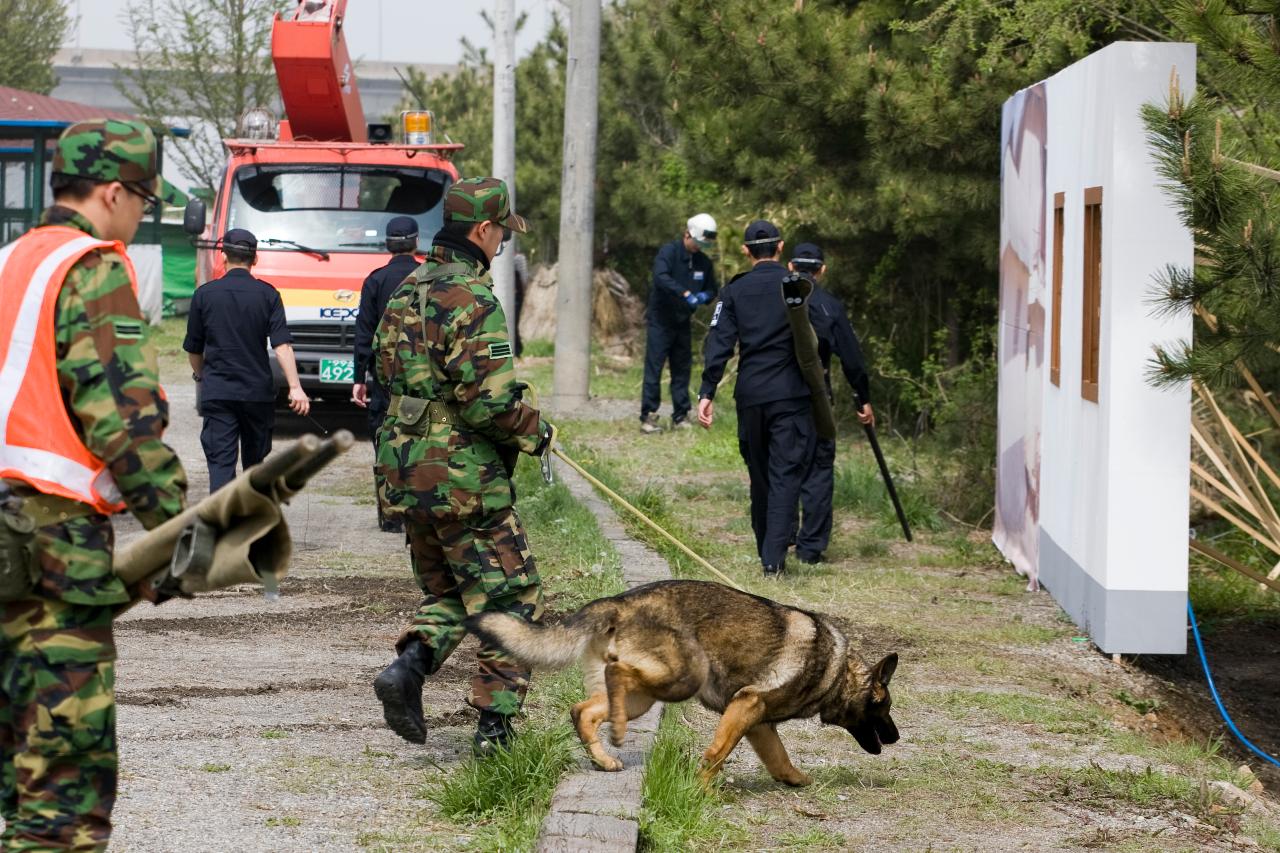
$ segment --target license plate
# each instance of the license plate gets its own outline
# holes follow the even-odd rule
[[[331,383],[352,384],[354,380],[353,374],[354,368],[354,360],[346,359],[325,359],[320,359],[319,378],[321,382]]]

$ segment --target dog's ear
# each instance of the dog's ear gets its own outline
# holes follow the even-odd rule
[[[873,668],[871,674],[871,679],[872,683],[884,688],[887,688],[898,664],[898,654],[895,652],[889,654],[876,664]]]

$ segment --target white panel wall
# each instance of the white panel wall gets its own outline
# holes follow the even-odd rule
[[[1176,66],[1184,93],[1194,88],[1195,47],[1188,44],[1116,43],[1071,66],[1048,80],[1048,159],[1045,211],[1027,214],[1045,216],[1048,282],[1053,282],[1054,194],[1065,193],[1060,384],[1054,386],[1045,370],[1041,470],[1039,575],[1042,581],[1068,613],[1108,652],[1181,653],[1185,647],[1185,597],[1187,577],[1190,390],[1158,391],[1146,381],[1153,345],[1191,337],[1190,317],[1156,318],[1150,301],[1156,274],[1168,264],[1191,266],[1193,242],[1164,193],[1147,148],[1140,112],[1142,104],[1167,102],[1170,72]],[[1103,187],[1100,370],[1097,404],[1082,397],[1083,263],[1084,189]],[[1050,338],[1055,319],[1050,298],[1045,338]]]

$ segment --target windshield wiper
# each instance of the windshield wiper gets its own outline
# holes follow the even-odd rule
[[[375,241],[373,242],[356,242],[340,243],[338,247],[376,247],[380,248],[385,246],[385,242],[379,242]]]
[[[309,247],[295,241],[275,238],[265,238],[258,241],[270,245],[281,245],[290,246],[299,251],[313,255],[324,261],[328,261],[330,257],[329,253],[322,250]]]

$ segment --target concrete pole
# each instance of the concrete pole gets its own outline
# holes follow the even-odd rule
[[[516,201],[515,162],[515,100],[516,94],[515,19],[514,0],[495,0],[494,29],[494,102],[492,175],[505,181],[509,190],[513,209],[519,211]],[[507,316],[509,336],[515,337],[515,276],[514,265],[515,241],[506,246],[501,255],[495,258],[491,266],[491,273],[495,288],[495,293]]]
[[[571,0],[565,107],[557,316],[553,378],[553,408],[558,412],[572,412],[588,402],[592,319],[592,290],[594,215],[594,190],[598,120],[598,77],[600,46],[601,0]]]

